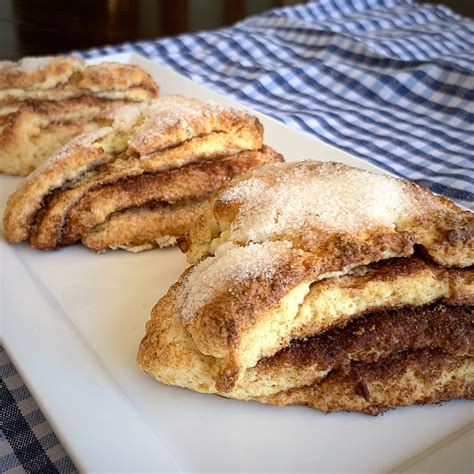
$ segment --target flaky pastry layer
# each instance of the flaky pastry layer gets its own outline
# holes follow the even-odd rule
[[[76,137],[30,175],[9,198],[4,216],[5,235],[9,242],[18,242],[30,238],[33,232],[38,235],[37,245],[52,249],[59,244],[65,216],[89,192],[99,187],[122,179],[147,173],[158,173],[205,160],[221,159],[247,150],[258,151],[262,146],[262,127],[256,118],[239,111],[180,97],[165,97],[156,101],[117,109],[111,118],[109,125],[94,132]],[[35,228],[43,214],[48,217],[49,227],[45,230]]]
[[[105,62],[94,65],[88,65],[81,59],[69,56],[25,58],[17,62],[4,61],[0,62],[0,103],[7,103],[27,100],[58,101],[85,96],[92,96],[104,99],[142,101],[156,98],[159,93],[159,87],[147,72],[135,65],[109,62]]]
[[[103,63],[96,65],[87,65],[80,59],[69,57],[52,57],[50,58],[27,58],[17,63],[6,62],[0,63],[0,172],[15,175],[27,175],[75,136],[101,128],[113,110],[125,104],[155,99],[159,94],[159,88],[148,74],[137,66],[115,63]]]
[[[105,117],[115,108],[125,105],[126,101],[121,100],[113,101],[100,99],[93,97],[82,97],[63,101],[49,102],[17,102],[14,107],[7,107],[15,111],[9,112],[0,106],[0,172],[12,175],[26,175],[30,173],[60,148],[77,135],[96,130],[104,126]]]
[[[252,167],[259,166],[274,160],[281,160],[280,156],[266,146],[260,151],[249,151],[226,157],[193,163],[177,168],[155,173],[138,174],[138,170],[122,167],[116,171],[104,170],[99,174],[82,181],[73,188],[57,192],[45,206],[30,237],[30,241],[35,247],[43,249],[52,249],[62,245],[72,244],[79,240],[96,226],[106,222],[109,216],[127,209],[143,206],[163,204],[168,207],[177,203],[193,204],[201,201],[219,188],[222,184]],[[183,236],[194,225],[202,213],[203,205],[199,204],[194,217],[190,219],[183,233],[172,235]],[[116,179],[121,176],[126,176],[121,179]],[[156,237],[163,235],[159,232]]]
[[[360,412],[372,415],[377,415],[390,409],[417,404],[433,404],[458,399],[472,400],[474,396],[474,357],[457,357],[427,349],[417,351],[410,351],[394,354],[378,362],[372,363],[352,362],[349,371],[339,370],[333,372],[321,382],[308,387],[299,388],[267,397],[262,397],[258,401],[282,406],[290,404],[305,405],[326,412],[343,411]]]
[[[398,281],[388,298],[406,298],[406,304],[421,305],[448,293],[457,286],[442,277],[432,276],[425,264],[420,267],[419,284],[412,280],[413,275],[405,277],[403,266],[415,252],[425,255],[442,269],[453,268],[453,275],[463,275],[465,291],[473,295],[472,266],[474,259],[474,215],[424,188],[408,181],[371,173],[338,163],[302,162],[270,164],[250,171],[222,188],[209,203],[208,209],[182,245],[191,261],[198,261],[180,278],[175,296],[177,312],[201,352],[220,359],[231,384],[241,371],[286,345],[292,338],[312,335],[354,314],[364,305],[379,304],[385,295],[364,289],[357,300],[351,300],[350,306],[336,313],[328,302],[328,295],[340,304],[349,290],[337,286],[344,276],[363,270],[367,265],[393,258],[401,258]],[[331,293],[325,293],[324,301],[317,300],[315,290],[323,282],[335,286]]]
[[[256,366],[247,370],[231,390],[223,390],[216,381],[216,360],[199,352],[182,326],[171,313],[162,313],[148,323],[147,334],[140,347],[137,358],[140,367],[161,382],[207,393],[217,393],[226,397],[277,404],[305,404],[324,411],[350,410],[376,414],[389,408],[417,403],[433,403],[454,398],[472,398],[474,379],[474,311],[472,306],[460,307],[437,304],[416,308],[405,307],[400,309],[375,311],[359,318],[343,328],[336,328],[308,339],[292,341],[290,345],[273,356],[260,360]]]
[[[373,265],[341,278],[334,278],[314,283],[307,291],[304,298],[296,304],[288,297],[276,310],[260,316],[260,324],[254,332],[248,332],[243,352],[234,352],[229,358],[225,339],[225,314],[218,312],[219,305],[208,311],[209,319],[201,319],[198,326],[193,326],[183,320],[180,310],[176,305],[176,297],[180,290],[180,282],[174,285],[154,308],[139,350],[138,361],[140,366],[161,381],[198,390],[200,385],[210,391],[235,396],[240,389],[249,394],[251,382],[257,387],[252,394],[258,396],[260,388],[268,384],[278,392],[283,389],[278,380],[305,380],[295,386],[306,385],[326,374],[328,365],[310,363],[303,367],[293,363],[277,363],[280,372],[273,371],[272,360],[280,360],[275,354],[283,350],[294,340],[317,334],[323,334],[329,330],[334,331],[365,314],[391,308],[421,308],[436,301],[443,301],[451,305],[473,305],[473,270],[445,269],[418,258],[393,260]],[[222,332],[215,331],[216,320],[222,320]],[[370,353],[370,340],[364,349]],[[334,340],[335,351],[339,350],[338,342]],[[287,309],[295,309],[291,314]],[[264,362],[269,357],[269,365]],[[315,354],[323,353],[318,349]]]
[[[186,202],[181,204],[169,205],[144,206],[128,209],[115,213],[102,223],[85,233],[81,238],[82,244],[94,251],[101,252],[108,250],[123,249],[133,252],[137,252],[157,247],[162,248],[172,246],[186,233],[199,217],[205,204],[205,199]]]

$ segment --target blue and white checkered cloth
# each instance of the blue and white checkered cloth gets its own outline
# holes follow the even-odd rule
[[[68,473],[77,471],[65,452],[54,433],[36,404],[30,393],[24,384],[3,348],[0,345],[0,418],[1,422],[0,441],[0,472],[15,472]]]
[[[419,5],[407,0],[323,0],[313,3],[270,11],[221,30],[182,35],[174,38],[96,49],[86,53],[85,58],[116,52],[138,52],[222,93],[233,97],[293,127],[298,128],[396,174],[412,179],[473,209],[474,203],[474,23],[441,6]]]
[[[443,6],[420,5],[407,0],[323,0],[303,5],[278,9],[248,19],[232,27],[171,38],[95,49],[81,54],[88,58],[120,52],[137,52],[256,109],[399,175],[418,181],[472,209],[474,205],[474,22],[455,14]],[[34,427],[45,425],[36,409],[16,422],[11,420],[21,412],[21,397],[29,397],[21,386],[8,361],[3,367],[2,380],[15,380],[2,394],[2,409],[7,414],[0,454],[1,470],[23,465],[26,470],[46,472],[45,459],[58,442],[53,434]],[[74,469],[71,462],[55,452],[50,469],[64,471]]]

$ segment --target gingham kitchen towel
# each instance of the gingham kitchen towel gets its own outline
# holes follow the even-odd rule
[[[396,174],[412,179],[473,209],[474,202],[474,23],[441,6],[415,4],[408,0],[322,0],[303,5],[274,10],[262,15],[250,18],[232,27],[156,41],[148,41],[89,51],[83,56],[90,57],[117,52],[138,52],[191,78],[280,120],[292,127],[301,129]],[[309,149],[306,158],[313,157]]]
[[[277,9],[246,20],[232,27],[171,38],[96,49],[81,54],[87,58],[120,52],[137,52],[282,121],[397,174],[416,180],[472,209],[474,205],[474,22],[455,14],[444,6],[420,5],[407,0],[322,0],[298,6]],[[9,361],[2,363],[2,429],[0,471],[22,466],[29,471],[69,471],[75,469],[59,447],[55,436],[46,425]]]
[[[0,441],[0,472],[32,472],[51,473],[58,472],[65,473],[75,472],[75,467],[67,455],[24,384],[3,348],[0,345],[0,418],[1,422]]]

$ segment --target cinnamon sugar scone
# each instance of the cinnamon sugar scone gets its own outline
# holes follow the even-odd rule
[[[369,267],[374,276],[373,281],[368,280],[367,275],[347,274],[339,288],[337,280],[329,284],[322,282],[314,284],[306,309],[324,301],[332,303],[337,313],[349,307],[359,305],[359,311],[346,319],[346,325],[335,326],[315,336],[293,339],[282,349],[270,356],[260,359],[255,366],[245,369],[231,386],[222,377],[222,360],[202,352],[187,329],[176,306],[179,283],[171,288],[167,295],[158,302],[147,325],[146,334],[140,345],[137,360],[139,367],[163,383],[244,400],[252,399],[280,405],[294,403],[310,405],[325,411],[354,410],[375,414],[389,408],[419,402],[426,403],[454,398],[472,398],[474,386],[474,307],[470,304],[458,305],[472,290],[472,270],[451,270],[437,282],[458,281],[459,287],[444,295],[420,296],[428,278],[440,270],[438,266],[411,256],[404,271],[410,290],[405,294],[386,299],[380,295],[399,294],[397,272],[404,263],[396,259]],[[405,356],[412,361],[410,368],[417,367],[413,358],[420,350],[440,354],[441,362],[435,381],[424,379],[431,369],[424,359],[418,362],[418,369],[425,374],[414,392],[411,382],[393,378],[389,397],[382,403],[373,399],[371,403],[358,386],[370,385],[366,377],[380,366],[386,366],[391,358],[403,353],[399,369],[404,370]],[[316,395],[320,389],[320,385],[324,385],[326,394],[320,400]],[[439,400],[434,398],[433,384],[437,386]],[[358,369],[358,379],[350,375],[351,371]],[[335,288],[339,292],[338,298],[333,300]],[[327,314],[327,303],[321,312]],[[364,289],[366,293],[361,295],[358,290]],[[359,396],[352,397],[354,389]],[[458,273],[465,276],[460,281]],[[369,293],[373,299],[367,302]]]
[[[473,246],[474,224],[473,214],[413,183],[386,176],[380,176],[336,163],[303,162],[299,163],[267,165],[243,175],[220,190],[209,203],[203,217],[187,237],[182,247],[189,250],[188,256],[197,263],[188,269],[155,308],[139,351],[138,364],[158,379],[169,383],[238,398],[259,397],[259,392],[249,392],[245,381],[264,359],[271,358],[297,340],[324,334],[344,326],[368,312],[376,313],[389,308],[403,308],[409,311],[443,300],[452,308],[458,306],[471,314],[474,301]],[[306,378],[307,370],[287,367],[281,377],[291,374],[292,380],[301,380],[285,387],[276,383],[274,373],[270,378],[256,373],[253,379],[265,393],[278,393],[314,382]],[[171,341],[185,341],[206,365],[198,374],[180,362]],[[244,394],[236,394],[242,383]],[[387,406],[396,406],[387,400]]]
[[[144,248],[172,242],[186,234],[200,216],[201,202],[225,182],[254,167],[282,160],[281,156],[263,144],[263,129],[256,118],[242,111],[175,96],[169,96],[143,104],[122,107],[112,114],[106,126],[94,132],[77,137],[29,176],[9,199],[4,217],[5,234],[10,243],[29,239],[34,246],[43,249],[52,249],[81,240],[85,245],[97,250],[112,248]],[[181,225],[186,215],[187,225],[175,227],[171,234],[160,231],[158,210],[161,206],[170,220],[174,209],[180,213]],[[119,220],[124,225],[138,225],[122,232],[118,230]],[[168,225],[161,225],[162,231],[170,230]]]
[[[337,313],[330,321],[319,320],[312,309],[303,317],[297,317],[314,282],[338,277],[371,263],[397,257],[410,257],[418,246],[432,259],[444,267],[465,268],[474,264],[474,215],[459,208],[449,201],[413,183],[387,176],[382,176],[335,163],[304,162],[268,165],[252,171],[226,186],[213,199],[198,226],[190,234],[186,245],[191,261],[202,259],[182,281],[180,313],[187,322],[187,328],[202,352],[221,359],[231,381],[243,369],[255,365],[258,360],[282,348],[294,337],[304,337],[323,330],[344,316]],[[211,290],[199,289],[208,284],[211,275],[216,275],[216,286]],[[429,280],[423,291],[433,291]]]
[[[114,63],[103,63],[96,65],[87,65],[83,60],[73,57],[43,57],[39,58],[25,58],[18,62],[0,61],[0,172],[15,175],[27,175],[54,152],[75,136],[85,132],[96,130],[104,125],[105,116],[111,111],[125,104],[150,100],[159,96],[159,88],[148,73],[134,65]]]

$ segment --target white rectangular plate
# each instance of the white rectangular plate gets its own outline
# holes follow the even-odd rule
[[[3,344],[78,468],[88,471],[345,471],[385,471],[401,466],[413,466],[410,458],[420,459],[420,453],[441,442],[444,455],[436,463],[441,470],[469,470],[470,452],[465,449],[453,459],[446,444],[457,432],[468,433],[467,427],[472,419],[472,405],[465,401],[457,401],[441,406],[417,406],[396,410],[376,418],[364,415],[339,413],[326,416],[316,411],[301,407],[280,408],[204,395],[159,384],[135,367],[135,354],[152,306],[186,267],[184,256],[176,249],[150,251],[135,255],[120,251],[97,255],[79,246],[65,248],[55,252],[40,252],[24,244],[9,247],[3,237],[0,243],[2,279],[1,283]],[[257,114],[265,127],[266,143],[283,153],[288,161],[305,159],[334,160],[369,169],[375,168],[308,135],[295,131],[268,117]],[[179,94],[231,105],[238,104],[140,56],[126,55],[107,56],[107,60],[138,64],[151,73],[160,85],[163,94]],[[3,210],[7,198],[19,182],[19,178],[1,177],[0,205]],[[457,453],[462,444],[456,439]]]

